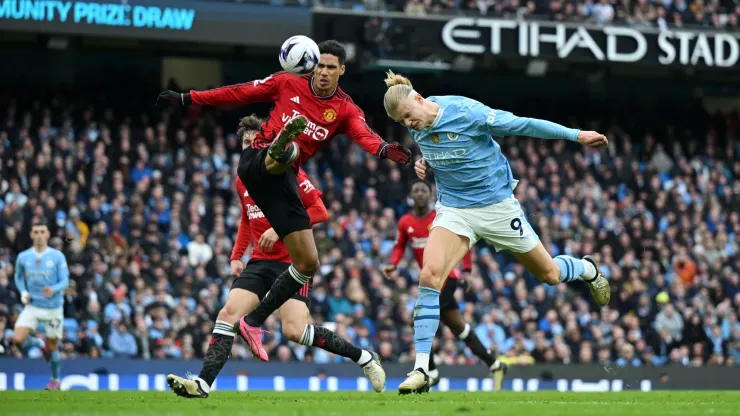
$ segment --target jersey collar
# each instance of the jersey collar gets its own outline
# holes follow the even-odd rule
[[[39,258],[43,257],[44,255],[48,253],[49,249],[48,245],[43,251],[39,252],[36,251],[35,248],[32,247],[31,249],[35,256],[36,256]]]

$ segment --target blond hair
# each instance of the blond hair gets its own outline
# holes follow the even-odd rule
[[[400,102],[414,92],[414,91],[411,81],[403,75],[393,73],[390,69],[386,74],[386,78],[384,81],[388,89],[385,94],[384,99],[384,107],[388,115],[392,117],[395,113],[397,107]]]

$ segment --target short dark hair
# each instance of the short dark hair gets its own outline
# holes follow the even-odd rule
[[[412,182],[412,189],[415,185],[420,184],[422,184],[427,187],[427,188],[431,193],[432,189],[431,184],[428,182],[424,180],[418,179],[420,180],[416,180],[413,184]]]
[[[261,127],[264,122],[264,118],[258,117],[255,113],[250,115],[242,118],[239,123],[237,131],[237,137],[241,140],[245,132],[252,131],[258,131]]]
[[[344,65],[346,58],[347,53],[345,48],[342,44],[335,40],[327,40],[318,44],[319,48],[321,54],[329,54],[334,56],[338,58],[340,65]]]
[[[43,226],[48,227],[48,223],[46,219],[47,218],[40,217],[32,220],[32,224],[31,225],[32,227],[39,226]]]

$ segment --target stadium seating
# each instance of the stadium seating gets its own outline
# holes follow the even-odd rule
[[[487,346],[517,362],[598,362],[605,365],[732,365],[740,362],[740,158],[738,113],[701,118],[701,128],[688,137],[678,130],[670,141],[647,134],[632,136],[615,126],[608,131],[613,144],[607,151],[585,153],[561,143],[506,138],[502,143],[520,183],[515,192],[545,245],[553,253],[584,254],[598,251],[614,291],[609,309],[599,310],[589,299],[585,285],[542,287],[508,256],[497,253],[483,243],[474,248],[475,266],[466,291],[456,293],[465,316]],[[224,300],[231,281],[227,265],[241,210],[232,189],[238,152],[233,126],[208,117],[181,128],[173,114],[169,125],[107,104],[61,94],[43,104],[30,93],[0,109],[0,340],[7,355],[21,354],[7,342],[20,307],[12,276],[15,255],[30,245],[29,224],[33,217],[45,216],[51,225],[52,245],[66,252],[73,281],[66,295],[63,352],[64,358],[130,356],[132,342],[138,358],[202,358],[210,337],[212,322]],[[380,272],[393,246],[396,219],[409,209],[406,198],[413,173],[368,156],[349,140],[338,138],[305,167],[315,185],[321,189],[332,219],[315,229],[322,267],[314,282],[311,310],[313,322],[329,325],[361,347],[373,347],[387,361],[407,361],[414,356],[411,321],[418,268],[408,255],[395,276],[386,279]],[[265,346],[273,359],[336,362],[340,358],[289,343],[290,354],[276,354],[285,344],[276,319],[270,318]],[[434,348],[441,363],[472,363],[474,359],[446,328]],[[383,114],[368,114],[376,130],[389,133]],[[234,358],[252,359],[242,344],[234,346]],[[210,251],[192,242],[202,232]],[[197,249],[205,258],[188,257]]]

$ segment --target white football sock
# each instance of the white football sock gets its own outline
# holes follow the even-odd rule
[[[364,365],[368,363],[372,360],[372,356],[368,351],[364,350],[363,349],[360,357],[358,361],[356,361],[359,365]]]
[[[424,372],[428,374],[429,370],[428,368],[429,364],[430,354],[428,353],[417,353],[416,355],[416,359],[414,367],[414,369],[416,369],[420,368],[424,370]]]
[[[583,262],[584,268],[584,273],[580,276],[587,279],[585,280],[592,280],[596,277],[597,273],[597,271],[593,264],[591,262],[581,259],[582,264]]]

